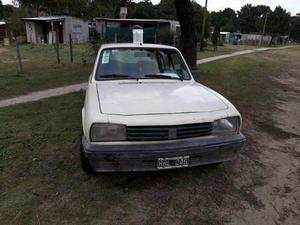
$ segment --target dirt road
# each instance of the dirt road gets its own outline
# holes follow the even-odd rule
[[[247,193],[251,193],[252,203],[242,201],[241,204],[242,209],[234,211],[230,224],[240,225],[241,224],[260,224],[264,225],[275,224],[300,224],[300,119],[300,65],[299,65],[284,72],[284,71],[277,77],[273,78],[276,85],[277,94],[273,101],[267,106],[265,106],[261,115],[257,115],[255,111],[244,118],[244,129],[247,135],[248,141],[245,159],[239,162],[245,163],[249,157],[252,161],[248,164],[253,164],[250,168],[249,174],[245,174],[240,185],[243,186],[248,184]]]

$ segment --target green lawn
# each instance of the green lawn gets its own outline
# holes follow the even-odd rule
[[[70,64],[69,51],[69,47],[66,45],[61,45],[60,48],[61,64],[57,65],[56,55],[52,45],[37,45],[32,48],[31,45],[21,45],[20,49],[23,62],[24,72],[20,73],[18,70],[16,58],[15,48],[13,47],[8,48],[8,51],[0,53],[0,99],[8,98],[13,96],[22,95],[30,92],[72,84],[86,81],[92,70],[92,66],[94,62],[93,52],[88,44],[83,44],[79,45],[74,45],[74,63]]]
[[[223,224],[224,220],[219,211],[219,206],[226,196],[238,196],[244,201],[249,201],[249,196],[235,187],[232,175],[243,176],[244,171],[236,171],[230,162],[219,167],[204,167],[154,173],[129,173],[103,174],[93,177],[86,176],[80,169],[79,156],[79,137],[81,126],[81,109],[84,99],[84,93],[76,93],[32,103],[16,106],[0,110],[0,224],[175,224],[209,224]],[[273,85],[269,77],[291,67],[300,60],[299,48],[292,50],[284,50],[254,54],[201,65],[202,77],[198,80],[228,97],[244,115],[261,105],[269,101],[273,94]]]
[[[69,46],[65,45],[60,45],[60,50],[61,64],[57,65],[56,55],[52,45],[38,45],[32,46],[27,44],[27,45],[20,45],[21,56],[23,61],[24,72],[20,73],[18,70],[15,47],[7,48],[7,51],[0,53],[0,99],[8,98],[29,93],[30,92],[72,84],[86,81],[91,72],[94,61],[94,55],[90,45],[88,44],[74,44],[74,63],[70,64]],[[239,50],[252,48],[254,46],[242,46],[226,45],[223,47],[219,47],[219,51],[211,51],[198,52],[198,58],[205,58],[217,55],[227,54]]]
[[[14,47],[7,48],[7,51],[0,53],[0,99],[4,99],[20,95],[26,94],[30,92],[72,84],[86,81],[92,70],[95,56],[91,47],[89,44],[74,44],[74,63],[70,64],[69,46],[65,45],[60,45],[60,50],[61,64],[57,65],[56,55],[52,45],[38,45],[32,46],[27,44],[27,45],[20,45],[21,56],[23,61],[24,72],[20,73],[18,70],[16,54]],[[238,50],[254,48],[252,46],[241,46],[227,45],[218,48],[218,51],[210,51],[198,52],[198,58],[205,58],[217,55],[227,54]]]
[[[203,51],[197,52],[197,59],[201,59],[216,56],[226,54],[230,54],[237,51],[250,50],[254,49],[259,48],[258,46],[244,45],[240,45],[224,44],[224,46],[218,46],[217,51],[214,51],[213,47],[211,46],[207,47],[207,49]]]

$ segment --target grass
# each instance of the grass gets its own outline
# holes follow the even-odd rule
[[[69,51],[69,47],[66,45],[61,45],[60,50],[61,64],[57,64],[56,54],[52,45],[37,45],[32,48],[31,45],[21,45],[20,50],[23,63],[24,72],[20,73],[18,70],[15,48],[13,47],[8,48],[7,51],[0,53],[0,99],[8,98],[14,96],[26,94],[30,92],[72,84],[86,81],[91,72],[94,58],[91,50],[88,44],[75,44],[73,49],[74,55],[74,63],[70,64]]]
[[[32,47],[31,45],[20,45],[21,56],[23,61],[24,72],[20,73],[18,69],[15,47],[7,48],[7,51],[0,53],[0,99],[4,99],[20,95],[26,94],[30,92],[67,85],[73,84],[86,81],[91,72],[94,61],[93,51],[88,44],[74,44],[74,63],[70,64],[69,46],[65,45],[60,46],[61,65],[57,64],[56,54],[52,45],[36,45]],[[217,55],[226,54],[239,50],[252,48],[254,46],[242,46],[226,45],[223,47],[219,47],[219,51],[210,51],[198,52],[198,58],[205,58]]]
[[[94,56],[91,47],[87,44],[74,44],[74,63],[70,64],[69,46],[65,45],[60,45],[60,50],[61,64],[57,64],[56,54],[52,45],[36,45],[32,47],[31,45],[20,45],[21,56],[23,61],[24,72],[20,73],[18,70],[16,54],[14,47],[7,48],[7,51],[0,53],[0,99],[4,99],[20,95],[26,94],[30,92],[51,88],[59,87],[64,85],[68,85],[86,81],[91,72],[94,61]],[[227,54],[239,50],[253,48],[253,46],[243,46],[225,45],[217,51],[210,51],[198,52],[198,58],[205,58],[217,55]]]
[[[264,104],[264,102],[258,100],[270,100],[274,95],[274,86],[270,79],[273,74],[280,74],[278,75],[287,74],[289,69],[294,72],[293,69],[300,59],[300,55],[299,53],[300,47],[295,47],[291,49],[269,51],[261,53],[256,53],[228,59],[211,62],[207,64],[202,64],[198,66],[201,74],[198,81],[210,87],[223,95],[231,101],[241,112],[245,112],[252,108],[254,104],[256,106],[260,103]]]
[[[259,99],[265,99],[269,97],[272,92],[272,84],[269,80],[270,71],[273,70],[269,63],[258,59],[256,60],[251,56],[248,55],[243,57],[218,61],[200,65],[198,69],[202,72],[198,81],[216,90],[227,98],[231,100],[233,104],[242,109],[247,109]]]
[[[217,51],[214,51],[212,46],[211,48],[210,46],[204,51],[197,52],[197,59],[201,59],[215,56],[227,54],[230,54],[237,51],[249,50],[259,48],[258,46],[244,45],[240,45],[224,44],[224,46],[218,46],[218,47]]]
[[[81,126],[81,109],[84,99],[84,93],[75,93],[33,103],[2,109],[0,111],[0,220],[2,224],[150,224],[224,224],[227,220],[220,213],[220,204],[236,204],[230,200],[234,200],[236,195],[244,201],[248,201],[250,193],[243,194],[243,190],[237,189],[232,178],[233,174],[243,177],[243,171],[236,171],[231,164],[225,164],[218,168],[208,167],[194,168],[156,173],[112,174],[104,174],[93,177],[88,177],[81,171],[79,161],[79,137]],[[251,110],[259,104],[263,105],[274,94],[270,76],[285,70],[300,61],[299,48],[294,50],[281,50],[277,52],[267,52],[244,56],[237,58],[206,64],[199,67],[202,72],[201,82],[224,94],[231,101],[244,113]]]

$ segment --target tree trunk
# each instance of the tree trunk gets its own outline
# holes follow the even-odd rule
[[[180,23],[181,35],[181,45],[182,49],[181,50],[184,57],[186,61],[190,68],[191,69],[196,69],[197,51],[196,31],[195,27],[194,14],[190,0],[174,0],[175,5],[178,19]]]

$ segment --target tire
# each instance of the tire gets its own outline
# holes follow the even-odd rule
[[[84,172],[89,175],[93,175],[97,173],[92,167],[88,159],[85,155],[84,148],[83,149],[82,139],[83,133],[81,133],[80,138],[80,155],[81,167]]]

